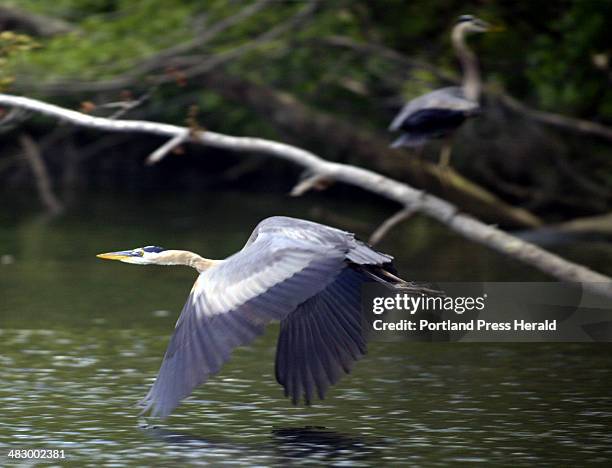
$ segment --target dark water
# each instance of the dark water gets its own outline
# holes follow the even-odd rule
[[[0,467],[10,461],[4,458],[11,448],[64,449],[67,460],[78,466],[237,464],[266,466],[299,464],[348,466],[480,464],[526,465],[545,464],[553,466],[609,464],[612,459],[612,346],[605,344],[485,344],[371,343],[368,355],[329,394],[328,399],[309,408],[291,406],[274,380],[274,350],[277,327],[273,326],[253,346],[238,349],[220,374],[195,392],[171,417],[156,427],[140,419],[135,404],[145,393],[156,373],[174,323],[196,275],[189,269],[135,266],[96,260],[95,253],[152,244],[194,250],[206,256],[219,259],[240,248],[259,219],[274,214],[298,215],[330,223],[365,234],[388,213],[381,206],[352,206],[326,201],[327,209],[312,209],[313,202],[215,194],[189,197],[105,202],[92,200],[62,219],[45,224],[34,216],[17,216],[6,208],[0,215]],[[392,234],[380,248],[395,254],[404,277],[426,280],[543,280],[543,276],[455,237],[429,221],[417,219]],[[612,256],[612,247],[600,244],[564,246],[564,253],[606,271]]]

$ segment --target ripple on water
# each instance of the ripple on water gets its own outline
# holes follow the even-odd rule
[[[354,372],[330,392],[327,399],[308,408],[294,407],[284,397],[273,376],[273,335],[251,349],[238,352],[222,373],[196,392],[156,433],[138,429],[138,401],[144,396],[157,371],[165,343],[156,331],[38,331],[29,330],[3,330],[3,351],[0,355],[0,406],[5,420],[0,421],[0,443],[41,445],[65,448],[74,459],[97,460],[101,464],[171,464],[187,460],[195,463],[278,464],[301,457],[301,463],[366,466],[377,463],[395,464],[399,461],[426,464],[517,462],[526,465],[548,460],[562,465],[579,457],[584,463],[601,461],[611,454],[612,440],[607,424],[612,416],[612,403],[601,373],[588,370],[608,363],[595,359],[574,362],[574,367],[557,371],[562,378],[573,376],[579,384],[550,382],[543,365],[535,365],[533,353],[487,348],[486,359],[512,359],[514,366],[469,365],[471,349],[458,348],[460,366],[441,364],[447,357],[443,349],[427,349],[427,355],[413,357],[399,346],[376,349],[356,366]],[[409,364],[406,355],[421,362]]]

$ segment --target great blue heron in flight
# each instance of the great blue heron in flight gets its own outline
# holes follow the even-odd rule
[[[390,125],[389,130],[394,131],[401,131],[402,135],[392,143],[392,147],[408,146],[421,149],[431,139],[444,137],[439,163],[441,167],[447,167],[450,161],[451,149],[450,138],[455,130],[468,118],[477,115],[480,110],[479,99],[481,91],[481,82],[476,55],[466,46],[466,35],[473,33],[480,33],[492,30],[491,26],[486,22],[471,15],[461,15],[452,31],[451,37],[453,45],[463,69],[463,81],[461,87],[457,86],[447,87],[433,91],[409,101],[401,110]]]
[[[363,283],[373,281],[401,287],[414,292],[422,292],[427,289],[404,281],[395,276],[391,256],[374,250],[350,233],[313,222],[285,217],[271,217],[259,223],[241,251],[223,260],[208,260],[190,251],[172,250],[151,246],[130,250],[99,254],[100,258],[142,265],[185,265],[195,268],[199,274],[178,320],[155,382],[142,402],[145,412],[150,411],[152,416],[166,417],[195,388],[221,369],[235,347],[251,342],[271,320],[281,320],[275,363],[276,378],[295,405],[302,399],[309,405],[315,394],[322,400],[329,386],[335,384],[366,351],[365,332],[362,322],[360,290]]]

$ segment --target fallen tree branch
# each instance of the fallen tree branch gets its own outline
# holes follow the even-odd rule
[[[586,267],[569,261],[489,225],[485,224],[470,216],[460,213],[454,205],[442,199],[415,189],[408,185],[359,167],[327,161],[306,150],[279,142],[253,137],[238,137],[207,131],[193,136],[192,142],[242,153],[255,153],[282,159],[303,167],[312,174],[316,174],[358,187],[394,201],[407,208],[416,206],[419,212],[439,221],[452,230],[470,240],[477,242],[517,260],[521,261],[563,281],[584,283],[585,288],[612,298],[612,278],[593,271]],[[105,131],[129,133],[150,133],[171,138],[189,131],[184,127],[147,121],[114,120],[92,116],[29,98],[4,94],[0,94],[0,105],[27,109],[84,127]]]
[[[306,132],[314,138],[330,142],[334,148],[342,148],[356,157],[357,161],[368,161],[383,172],[401,173],[411,183],[434,193],[442,193],[466,210],[488,221],[511,227],[536,227],[542,224],[540,220],[526,209],[509,205],[486,189],[467,179],[450,167],[442,174],[438,166],[411,158],[398,158],[400,152],[390,149],[387,140],[364,129],[355,129],[353,125],[329,114],[305,106],[291,95],[221,72],[211,72],[216,68],[248,52],[301,25],[317,9],[317,2],[311,1],[305,3],[294,15],[250,41],[200,60],[180,71],[183,79],[198,77],[208,89],[215,90],[225,97],[250,106],[260,113],[266,114],[275,125],[302,136]],[[186,44],[183,48],[179,45],[156,54],[128,73],[105,81],[92,82],[50,83],[35,86],[38,90],[43,89],[47,93],[85,91],[109,91],[128,87],[145,72],[152,72],[164,62],[159,58],[170,59],[172,54],[189,50]],[[251,8],[244,8],[238,16],[228,18],[222,29],[236,22],[244,15],[250,16],[268,4],[267,0],[261,0]],[[154,85],[176,80],[172,75],[163,74],[149,78]],[[202,46],[211,36],[204,35],[188,44]],[[372,154],[377,154],[377,159],[370,158]],[[20,80],[22,89],[25,81]],[[400,55],[392,50],[391,54]]]
[[[522,231],[516,234],[522,238],[541,245],[560,244],[567,242],[573,242],[580,240],[592,242],[597,241],[608,243],[612,236],[612,212],[600,215],[577,218],[572,220],[539,228],[534,230]]]
[[[540,226],[542,221],[524,208],[511,206],[481,186],[467,179],[452,168],[447,168],[443,174],[438,166],[425,161],[420,161],[410,157],[400,157],[403,153],[389,147],[389,141],[375,133],[329,114],[305,105],[290,94],[220,71],[213,71],[213,65],[220,65],[237,50],[232,49],[211,58],[214,62],[207,60],[198,65],[199,85],[220,94],[227,99],[248,106],[265,117],[277,127],[298,136],[308,135],[314,140],[325,142],[328,146],[348,152],[358,161],[373,165],[375,169],[385,172],[402,174],[408,182],[435,193],[442,193],[460,205],[463,209],[489,221],[499,223],[509,227],[529,228]],[[103,89],[109,90],[116,85],[127,86],[131,83],[119,77],[107,81],[84,83],[56,83],[52,88],[42,85],[45,93],[55,89],[72,90],[97,92]],[[274,27],[269,33],[279,30]],[[195,72],[191,69],[190,76]]]
[[[437,165],[417,159],[389,147],[389,141],[362,127],[356,127],[353,123],[307,106],[292,95],[272,88],[221,72],[204,73],[200,78],[208,90],[214,90],[226,98],[252,108],[279,128],[298,137],[307,135],[314,140],[324,142],[331,148],[340,149],[350,155],[356,160],[372,166],[381,171],[400,174],[413,184],[432,192],[442,193],[456,201],[463,209],[491,221],[514,227],[536,227],[542,224],[538,218],[523,208],[511,206],[484,188],[466,178],[451,168],[441,170]]]

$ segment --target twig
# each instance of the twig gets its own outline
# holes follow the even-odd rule
[[[191,40],[171,47],[163,50],[148,58],[140,66],[145,68],[156,67],[165,60],[201,47],[220,35],[223,32],[257,13],[272,3],[272,0],[259,0],[244,7],[235,14],[225,18],[205,28]]]
[[[187,141],[190,137],[190,131],[189,129],[181,133],[176,135],[155,151],[147,157],[145,164],[149,166],[153,165],[157,163],[178,146]]]
[[[405,208],[399,211],[387,219],[380,225],[375,230],[370,237],[368,242],[372,245],[378,244],[389,231],[398,224],[407,219],[413,216],[417,210],[417,207]]]
[[[152,86],[146,93],[142,94],[139,98],[126,101],[120,101],[118,104],[119,110],[109,116],[109,118],[114,119],[120,118],[132,110],[138,107],[150,99],[153,94],[157,90],[158,86]]]
[[[5,133],[11,131],[22,123],[30,117],[30,113],[26,110],[17,108],[11,108],[9,112],[3,113],[0,117],[0,134]]]
[[[54,17],[40,15],[11,7],[0,6],[0,30],[7,30],[14,29],[24,31],[31,35],[43,37],[50,37],[73,32],[77,29],[71,24]]]
[[[29,164],[35,179],[36,185],[41,201],[51,215],[57,215],[63,211],[63,206],[53,192],[49,175],[44,162],[40,154],[38,147],[32,138],[26,134],[20,134],[19,140],[24,152],[25,157]]]
[[[359,42],[345,36],[328,36],[314,41],[335,47],[348,49],[363,54],[373,55],[379,58],[383,58],[395,62],[403,67],[410,68],[417,68],[427,70],[440,80],[459,83],[461,80],[455,75],[445,71],[425,61],[407,56],[395,50],[378,43],[368,42]]]
[[[192,78],[206,73],[222,65],[266,44],[289,31],[294,31],[297,26],[304,21],[315,11],[318,6],[318,2],[310,0],[296,13],[286,21],[279,24],[253,39],[235,47],[211,56],[208,60],[205,60],[183,71],[185,78]],[[163,82],[168,81],[166,77],[159,77],[155,82]]]
[[[584,283],[584,287],[612,298],[612,278],[593,271],[586,267],[566,260],[533,244],[524,241],[493,226],[485,224],[472,217],[459,212],[453,204],[430,194],[425,194],[408,185],[359,167],[327,161],[308,151],[288,144],[254,137],[238,137],[207,131],[194,136],[192,142],[242,153],[255,153],[283,159],[303,167],[310,172],[358,187],[399,203],[406,207],[417,206],[419,212],[439,221],[452,230],[470,240],[477,242],[517,260],[521,261],[563,281]],[[26,97],[0,94],[0,105],[24,108],[81,126],[100,130],[129,133],[148,133],[171,137],[185,134],[188,128],[172,125],[147,121],[115,120],[91,116]]]
[[[612,141],[612,128],[606,126],[599,123],[539,110],[531,108],[519,101],[515,98],[501,91],[488,91],[493,95],[499,97],[500,101],[507,107],[532,119],[542,123],[577,132],[588,134],[604,138]]]
[[[332,182],[329,177],[324,176],[319,174],[315,174],[305,178],[297,183],[290,192],[290,196],[295,197],[301,196],[311,190],[322,190],[328,187]]]

